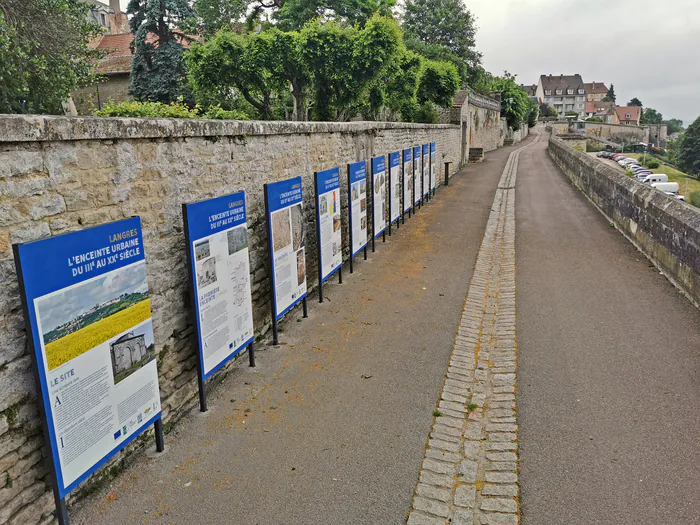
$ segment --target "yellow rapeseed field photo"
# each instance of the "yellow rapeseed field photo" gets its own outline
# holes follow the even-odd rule
[[[61,365],[151,317],[150,300],[146,299],[114,314],[47,344],[45,348],[49,371]]]

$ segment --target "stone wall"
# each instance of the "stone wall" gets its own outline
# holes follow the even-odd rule
[[[647,185],[638,182],[606,165],[594,157],[574,150],[557,137],[551,137],[549,143],[549,154],[568,177],[599,209],[628,238],[677,286],[696,304],[700,306],[700,210],[673,198]]]
[[[130,85],[130,76],[127,74],[113,74],[105,77],[103,82],[94,84],[77,90],[71,93],[76,109],[79,115],[89,115],[95,110],[99,110],[107,103],[128,101],[133,99],[128,93]]]
[[[162,408],[166,425],[194,405],[196,390],[196,343],[189,312],[186,260],[180,204],[244,190],[247,200],[255,329],[258,337],[265,334],[271,322],[263,184],[302,175],[307,233],[307,272],[310,288],[316,286],[316,244],[314,222],[313,172],[428,142],[437,142],[438,182],[443,178],[443,161],[451,160],[453,172],[459,167],[462,131],[460,126],[377,122],[321,123],[209,121],[162,119],[120,119],[1,116],[0,121],[0,285],[4,291],[0,299],[0,487],[0,523],[22,524],[51,523],[54,507],[42,451],[42,439],[11,246],[14,242],[25,242],[136,215],[141,215],[151,297],[156,347],[159,353]],[[344,248],[347,255],[346,171],[341,169],[341,202],[345,204]],[[112,467],[147,440],[141,439],[107,465]]]
[[[469,94],[467,115],[468,121],[468,135],[467,140],[470,148],[482,148],[485,152],[493,150],[503,145],[505,138],[506,129],[502,125],[500,114],[500,102],[496,99],[489,98],[470,91]]]

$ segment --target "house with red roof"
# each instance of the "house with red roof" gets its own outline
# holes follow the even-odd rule
[[[640,126],[641,112],[642,108],[638,106],[619,106],[615,108],[616,115],[619,123],[618,124]]]

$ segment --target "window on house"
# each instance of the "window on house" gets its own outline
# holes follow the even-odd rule
[[[583,104],[578,104],[578,108],[581,109],[583,109]]]
[[[632,117],[631,116],[630,114],[626,114],[626,118],[628,119]]]
[[[578,90],[578,94],[583,95],[584,93],[584,89],[580,88]]]
[[[552,99],[550,97],[546,97],[545,99],[545,103],[551,103]]]
[[[551,90],[545,90],[545,95],[551,95]]]
[[[101,25],[104,26],[106,26],[106,18],[104,14],[100,14]]]
[[[574,92],[574,90],[570,88],[568,89],[567,90],[567,94],[573,94]]]
[[[563,93],[561,89],[557,89],[556,92],[557,95],[562,95],[562,93]]]

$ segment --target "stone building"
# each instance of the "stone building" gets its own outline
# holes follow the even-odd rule
[[[541,75],[537,87],[536,96],[539,101],[547,104],[555,108],[560,115],[573,112],[577,113],[578,118],[584,120],[586,113],[586,91],[584,82],[579,74],[569,75]]]
[[[135,336],[133,332],[129,332],[119,338],[114,342],[110,344],[110,350],[114,377],[127,370],[145,356],[147,352],[145,341],[145,336],[141,334]]]
[[[92,6],[88,14],[88,19],[100,25],[107,34],[119,34],[129,32],[129,27],[127,15],[121,9],[119,0],[109,0],[109,5],[97,0],[83,0]]]
[[[601,102],[607,95],[608,89],[604,83],[593,81],[595,82],[589,83],[585,83],[584,88],[586,92],[586,100],[589,102]]]

